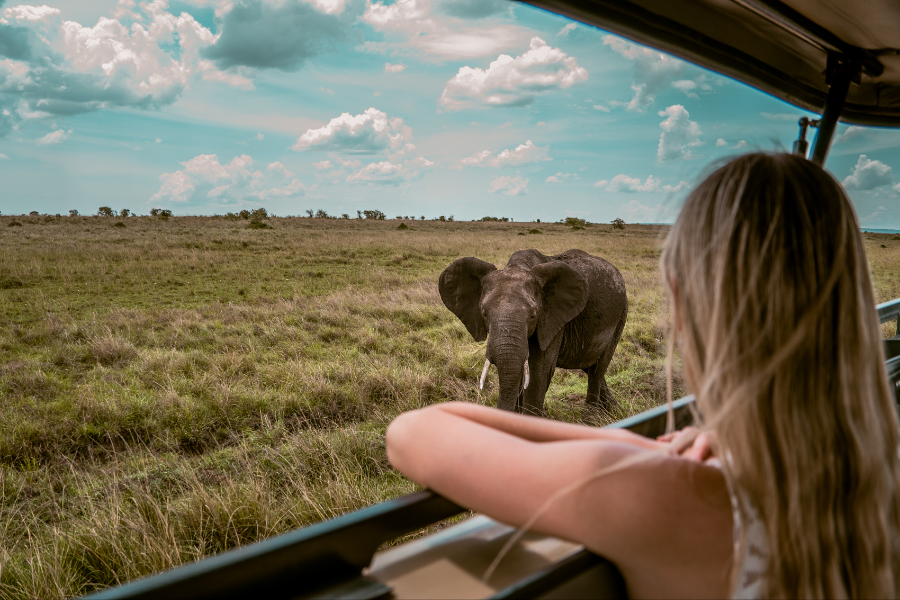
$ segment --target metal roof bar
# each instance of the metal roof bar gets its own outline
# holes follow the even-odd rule
[[[810,160],[819,166],[823,166],[826,159],[837,123],[844,105],[851,81],[859,75],[860,65],[854,60],[838,54],[829,54],[826,75],[827,80],[830,87],[822,117],[819,121],[812,154]]]

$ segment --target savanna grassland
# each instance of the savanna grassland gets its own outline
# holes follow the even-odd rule
[[[665,349],[664,295],[657,270],[664,227],[595,225],[578,230],[558,224],[410,222],[404,231],[393,221],[269,218],[270,229],[249,229],[247,221],[212,218],[0,217],[0,597],[47,598],[78,595],[290,530],[416,489],[387,463],[382,438],[388,422],[401,411],[448,399],[493,404],[497,396],[493,369],[483,393],[476,389],[484,352],[439,300],[436,281],[441,270],[459,256],[476,256],[502,266],[515,249],[536,248],[550,255],[575,247],[608,259],[624,274],[630,301],[629,319],[607,377],[620,405],[609,415],[582,415],[586,376],[559,370],[547,396],[546,416],[569,421],[610,422],[661,403],[666,395],[663,368]],[[900,296],[900,237],[866,234],[879,302]]]

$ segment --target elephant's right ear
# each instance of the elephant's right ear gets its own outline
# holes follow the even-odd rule
[[[497,269],[493,264],[471,257],[465,257],[455,261],[442,272],[439,279],[439,290],[441,298],[446,307],[458,317],[475,340],[480,342],[485,340],[488,332],[479,307],[482,287],[481,283],[482,277]]]

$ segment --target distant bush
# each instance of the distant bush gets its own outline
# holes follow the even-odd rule
[[[228,212],[224,217],[225,219],[230,220],[240,220],[241,218],[239,214],[231,212]]]
[[[532,229],[527,232],[530,234],[542,234],[542,232],[538,229]]]
[[[128,208],[120,210],[119,215],[120,217],[125,218],[129,217],[131,215],[131,211]]]
[[[561,221],[559,221],[563,224],[575,228],[583,228],[589,225],[586,220],[574,217],[568,217]]]
[[[152,208],[150,211],[150,215],[159,218],[166,221],[169,217],[173,216],[171,210],[167,209]]]
[[[251,221],[259,221],[263,219],[266,219],[274,215],[269,215],[266,209],[262,207],[255,209],[249,213],[249,217]]]
[[[341,216],[341,219],[350,219],[350,218],[349,214],[345,213],[344,212]]]
[[[385,214],[379,210],[364,210],[363,213],[366,219],[385,220],[386,218]]]
[[[7,226],[10,227],[22,227],[22,223],[15,221],[10,221]]]
[[[397,229],[400,230],[405,230],[409,229],[409,228],[406,223],[401,222],[398,226]]]
[[[69,212],[69,216],[72,217],[79,216],[80,212],[76,209],[70,209]]]
[[[509,222],[510,220],[509,218],[505,217],[499,217],[485,216],[480,219],[480,221],[485,222]]]
[[[423,214],[421,217],[420,215],[420,220],[425,220],[425,216]]]
[[[29,215],[32,216],[39,216],[40,213],[37,211],[30,211]]]
[[[329,214],[324,210],[322,209],[318,209],[315,214],[315,218],[324,218],[326,219],[331,218]]]
[[[445,222],[447,220],[445,216],[442,215],[438,217],[437,220],[441,222]]]
[[[626,224],[624,220],[620,218],[615,218],[611,223],[613,227],[613,229],[617,229],[624,230]]]
[[[254,229],[273,229],[273,227],[266,223],[260,220],[261,221],[252,221],[248,224],[247,228]]]
[[[98,210],[98,216],[111,217],[115,214],[111,207],[105,206],[101,206]]]
[[[119,221],[114,224],[114,227],[121,228],[125,228],[126,226],[124,222]]]

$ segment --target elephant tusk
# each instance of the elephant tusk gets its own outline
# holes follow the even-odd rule
[[[484,366],[479,382],[479,390],[483,390],[484,383],[487,376],[490,365],[490,361],[486,358]]]
[[[526,358],[524,365],[524,383],[523,390],[528,388],[530,380],[530,372],[529,368],[528,359]]]

